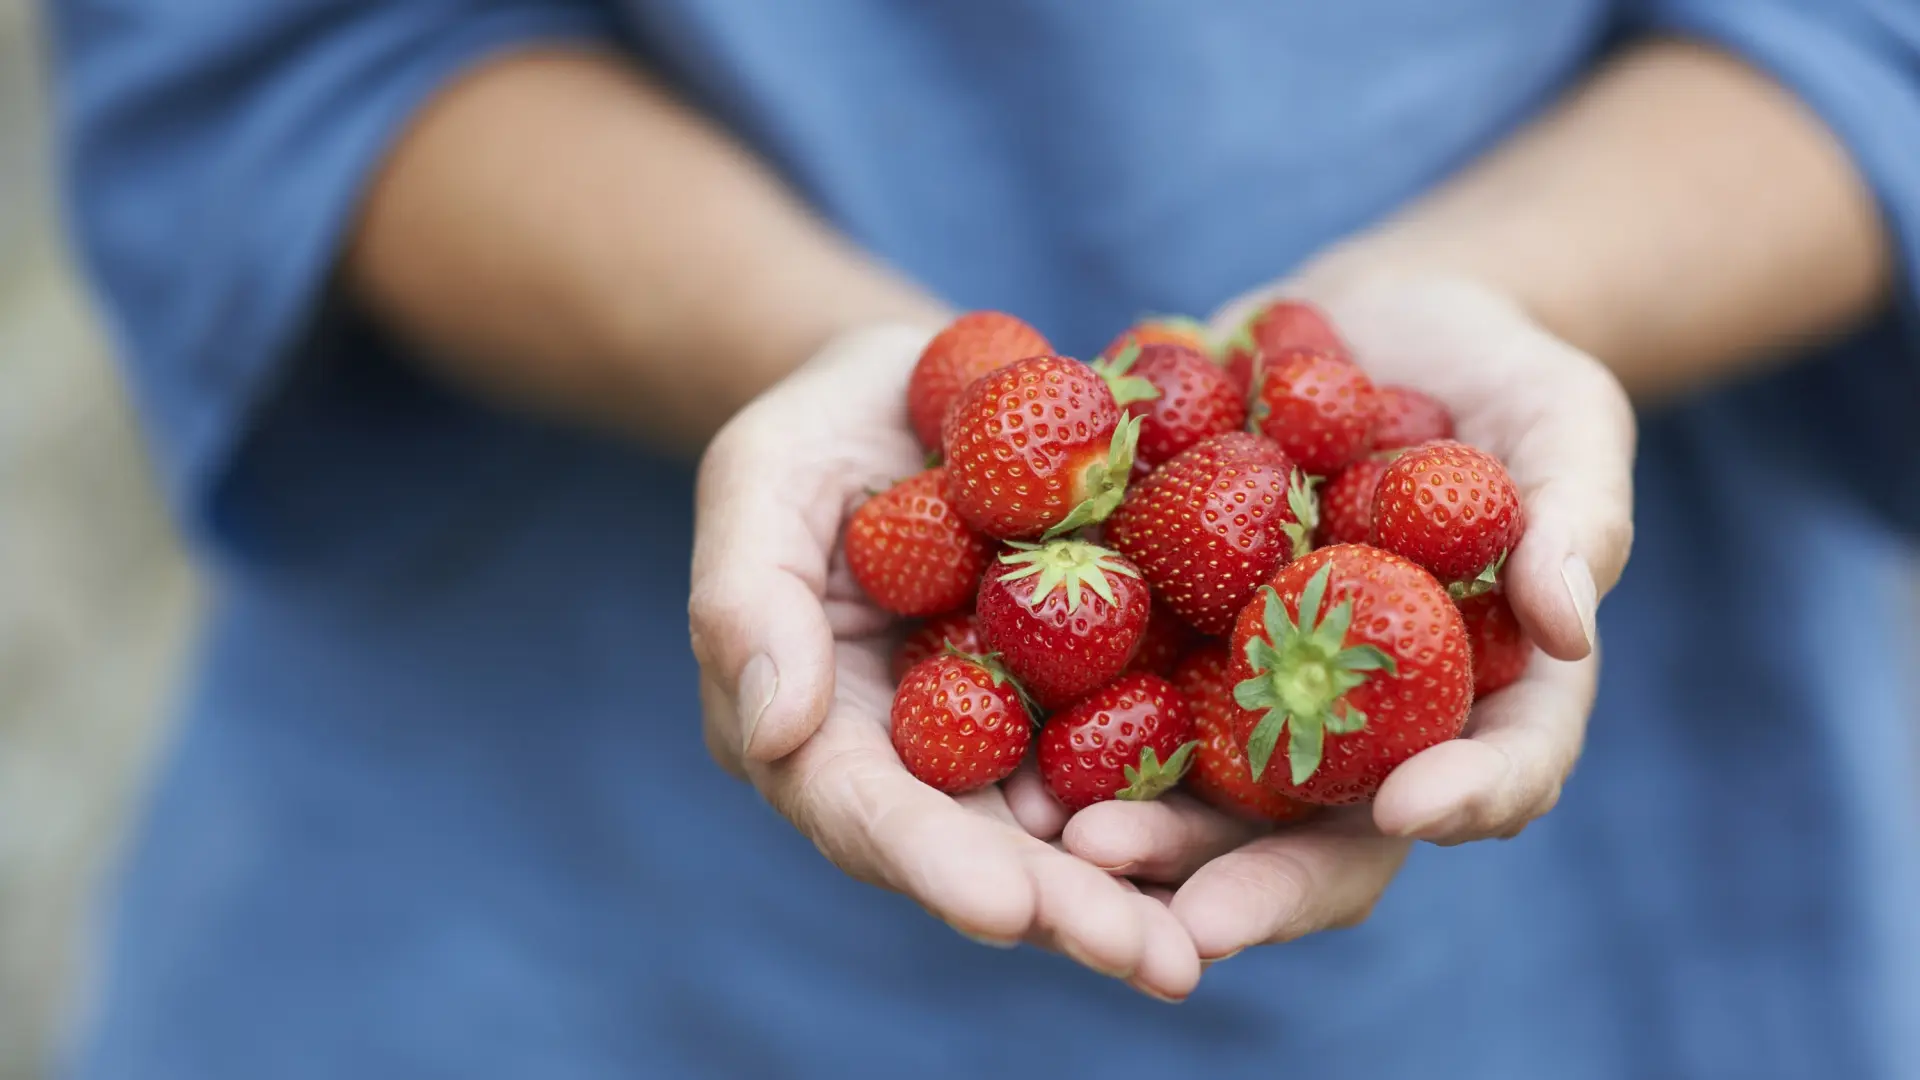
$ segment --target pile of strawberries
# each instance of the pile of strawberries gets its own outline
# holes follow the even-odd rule
[[[921,621],[896,652],[891,738],[905,766],[925,784],[955,794],[1004,779],[1038,742],[1038,767],[1051,792],[1072,811],[1106,799],[1151,799],[1182,783],[1224,811],[1284,822],[1323,806],[1370,800],[1390,772],[1416,752],[1460,734],[1473,699],[1515,682],[1532,651],[1500,589],[1500,568],[1525,528],[1518,491],[1498,459],[1453,440],[1453,418],[1442,404],[1416,390],[1372,384],[1318,310],[1283,300],[1260,310],[1217,358],[1197,324],[1169,318],[1129,328],[1091,365],[1057,355],[1042,334],[1012,315],[982,311],[961,316],[926,346],[907,387],[910,424],[939,463],[869,499],[852,514],[843,544],[851,573],[877,606]]]

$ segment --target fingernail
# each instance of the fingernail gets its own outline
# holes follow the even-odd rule
[[[1170,1005],[1178,1005],[1184,1002],[1185,998],[1172,997],[1161,993],[1139,982],[1128,982],[1130,986],[1138,992],[1155,1000]]]
[[[1062,941],[1061,946],[1062,950],[1068,957],[1081,965],[1108,977],[1119,979],[1126,979],[1134,973],[1130,970],[1114,969],[1101,966],[1082,953],[1071,941]]]
[[[1595,648],[1597,637],[1596,618],[1597,590],[1590,568],[1585,559],[1576,554],[1568,556],[1563,564],[1562,577],[1572,603],[1579,616],[1589,649]]]
[[[950,928],[963,937],[977,944],[991,948],[1009,950],[1016,948],[1019,942],[1015,940],[998,939],[974,933],[962,928],[955,924],[949,923]]]
[[[742,754],[749,754],[757,726],[772,701],[778,686],[778,673],[770,657],[762,652],[752,657],[743,669],[738,682],[735,702],[743,724]]]
[[[1102,870],[1112,876],[1125,876],[1131,873],[1138,864],[1130,860],[1111,866],[1096,864]]]

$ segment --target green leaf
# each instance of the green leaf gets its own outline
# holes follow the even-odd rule
[[[1252,779],[1258,780],[1265,772],[1283,729],[1291,726],[1290,719],[1284,712],[1276,708],[1268,710],[1250,734],[1246,750]]]
[[[1262,586],[1261,591],[1264,598],[1262,616],[1263,627],[1274,646],[1283,646],[1296,635],[1297,629],[1278,594],[1271,586]],[[1257,666],[1255,670],[1263,670]]]
[[[1303,784],[1318,770],[1322,759],[1324,732],[1318,718],[1304,722],[1302,717],[1292,717],[1289,726],[1289,739],[1288,756],[1291,772],[1291,781],[1296,786]]]
[[[1153,747],[1143,747],[1138,767],[1130,765],[1123,767],[1123,775],[1128,785],[1115,795],[1122,800],[1142,801],[1154,799],[1177,785],[1191,764],[1191,753],[1199,740],[1192,740],[1183,744],[1163,763],[1159,762]]]
[[[1344,645],[1346,635],[1350,627],[1354,606],[1352,598],[1348,598],[1334,605],[1315,632],[1315,639],[1327,652],[1337,655]]]
[[[1497,558],[1472,579],[1450,583],[1447,587],[1448,595],[1456,601],[1471,598],[1493,591],[1498,586],[1498,577],[1509,554],[1503,550]]]
[[[1380,648],[1370,644],[1361,644],[1344,648],[1333,657],[1334,664],[1346,670],[1356,672],[1378,670],[1384,670],[1390,675],[1397,675],[1397,665],[1393,658]]]
[[[1329,714],[1325,722],[1325,731],[1335,734],[1351,734],[1361,731],[1367,723],[1367,717],[1361,710],[1348,706],[1343,710]]]
[[[1319,623],[1321,608],[1333,565],[1329,560],[1309,580],[1301,595],[1298,606],[1299,616],[1298,626],[1302,634],[1312,637]]]
[[[1034,611],[1058,588],[1065,586],[1069,612],[1077,611],[1083,599],[1083,587],[1090,590],[1110,605],[1117,604],[1117,598],[1106,576],[1111,572],[1138,579],[1139,573],[1111,550],[1081,540],[1057,539],[1041,545],[1010,543],[1015,550],[999,556],[1003,565],[1019,567],[1002,573],[999,581],[1010,582],[1037,575],[1026,606]]]
[[[1141,419],[1138,415],[1121,419],[1110,442],[1107,461],[1091,467],[1083,475],[1084,488],[1090,493],[1066,517],[1042,534],[1042,540],[1051,540],[1105,520],[1124,499],[1133,466]]]
[[[1318,527],[1320,515],[1315,487],[1322,481],[1296,469],[1290,477],[1287,496],[1289,508],[1296,518],[1296,523],[1284,527],[1284,531],[1293,543],[1293,558],[1300,558],[1312,550],[1312,533]]]
[[[1283,706],[1283,700],[1271,678],[1264,675],[1256,675],[1237,684],[1234,689],[1234,697],[1237,704],[1246,711],[1259,711],[1277,708]]]
[[[1138,343],[1129,337],[1126,346],[1112,358],[1096,360],[1091,366],[1102,378],[1109,388],[1116,403],[1122,407],[1135,402],[1158,399],[1161,393],[1148,379],[1128,374],[1142,352]]]

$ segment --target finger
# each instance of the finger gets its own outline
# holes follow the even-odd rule
[[[700,684],[703,718],[703,736],[709,753],[725,771],[736,779],[745,780],[746,774],[742,766],[741,749],[733,735],[735,727],[732,699],[711,680],[703,676]]]
[[[1132,979],[1141,965],[1146,944],[1145,907],[1137,903],[1139,895],[1095,867],[1030,837],[1022,837],[1024,857],[1038,903],[1034,922],[1064,954],[1092,970],[1119,979]]]
[[[1218,960],[1251,945],[1290,940],[1325,929],[1356,925],[1367,917],[1404,859],[1409,842],[1376,834],[1362,812],[1327,817],[1299,828],[1265,836],[1200,868],[1177,892],[1170,907],[1191,936],[1203,960]]]
[[[1141,880],[1178,883],[1207,862],[1240,846],[1266,830],[1257,825],[1224,815],[1188,796],[1176,793],[1151,802],[1109,801],[1093,805],[1077,813],[1066,824],[1063,834],[1067,850],[1112,874],[1124,874]]]
[[[1197,986],[1201,973],[1200,959],[1192,939],[1164,902],[1149,895],[1136,895],[1132,901],[1140,909],[1145,939],[1140,963],[1129,984],[1139,991],[1162,1001],[1172,1003],[1184,1000]]]
[[[1068,814],[1047,788],[1034,762],[1030,759],[1002,784],[1005,800],[1015,820],[1025,831],[1039,839],[1050,840],[1059,836],[1068,819]]]
[[[1596,686],[1598,658],[1572,662],[1554,660],[1536,651],[1523,680],[1476,703],[1466,738],[1439,744],[1407,760],[1386,779],[1374,803],[1374,821],[1384,834],[1448,844],[1514,835],[1554,806],[1580,752]]]

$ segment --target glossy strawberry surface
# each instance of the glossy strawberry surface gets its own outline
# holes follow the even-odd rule
[[[1053,348],[1040,332],[1019,318],[998,311],[976,311],[961,315],[928,342],[910,375],[907,392],[909,424],[922,445],[931,450],[940,450],[944,422],[962,391],[978,377],[1007,364],[1028,357],[1053,354]]]
[[[1153,799],[1177,785],[1191,758],[1192,717],[1185,700],[1165,679],[1147,673],[1131,673],[1112,681],[1048,719],[1039,737],[1038,759],[1041,775],[1056,799],[1071,812],[1113,798]]]

